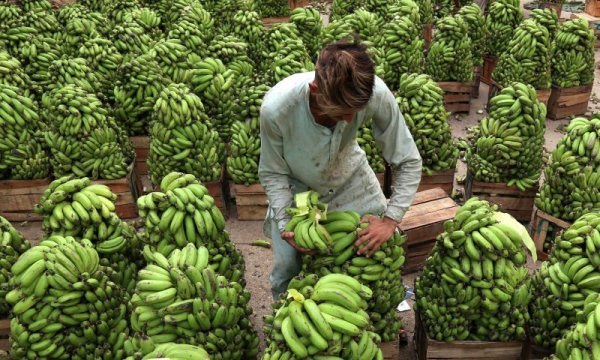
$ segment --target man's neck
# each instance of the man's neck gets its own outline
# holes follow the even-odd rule
[[[312,115],[317,123],[328,128],[332,128],[336,126],[337,122],[336,120],[323,113],[320,109],[318,105],[316,100],[316,96],[311,92],[309,92],[309,107]]]

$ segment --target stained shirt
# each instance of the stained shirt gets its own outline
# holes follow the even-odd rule
[[[318,191],[321,201],[329,204],[329,210],[355,210],[365,214],[385,215],[399,222],[411,204],[421,178],[422,162],[417,148],[392,93],[381,79],[376,76],[373,94],[366,107],[355,114],[351,122],[340,121],[331,128],[318,124],[310,111],[309,100],[309,83],[314,80],[314,72],[294,74],[275,85],[264,97],[260,113],[261,153],[259,168],[259,177],[269,199],[269,209],[265,223],[265,229],[270,229],[270,221],[275,220],[282,231],[290,217],[284,210],[293,204],[293,194],[309,190]],[[368,163],[366,155],[356,141],[357,130],[369,119],[373,119],[373,130],[376,142],[395,175],[389,204],[381,189],[379,181]]]

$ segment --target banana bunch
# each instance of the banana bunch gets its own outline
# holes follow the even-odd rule
[[[494,2],[489,6],[489,10],[486,19],[486,32],[489,36],[486,49],[486,53],[495,56],[500,56],[507,48],[510,41],[513,37],[514,29],[524,20],[524,15],[518,0],[500,0]]]
[[[587,309],[586,304],[586,298],[592,295],[597,295],[600,290],[600,272],[598,268],[600,264],[600,215],[596,213],[590,213],[579,218],[557,238],[555,244],[548,261],[543,263],[532,279],[533,299],[530,305],[531,320],[529,325],[529,329],[532,340],[536,345],[551,348],[561,339],[578,320],[577,312]]]
[[[116,179],[125,177],[129,171],[130,162],[127,154],[120,145],[122,140],[111,126],[111,122],[106,109],[97,97],[81,88],[74,85],[66,85],[44,94],[42,101],[42,114],[50,129],[44,133],[45,140],[52,154],[50,159],[55,176],[60,177],[71,173],[81,177],[90,176],[95,179]]]
[[[493,79],[502,87],[507,86],[514,82],[518,82],[531,85],[536,89],[547,89],[551,87],[550,65],[550,38],[547,29],[530,18],[520,24],[516,29],[513,36],[504,52],[500,55],[497,66],[494,70],[492,74]]]
[[[69,21],[76,18],[87,17],[92,11],[91,9],[79,2],[75,3],[71,3],[62,5],[59,9],[56,10],[56,15],[57,19],[61,25],[65,26]]]
[[[229,68],[217,57],[211,57],[202,59],[193,55],[190,57],[191,69],[191,77],[190,82],[192,91],[201,99],[205,107],[207,115],[211,120],[222,141],[227,142],[231,135],[231,126],[235,119],[236,115],[234,111],[236,107],[236,92],[238,91],[237,74],[234,70]]]
[[[31,245],[28,240],[25,239],[22,234],[18,231],[5,218],[0,217],[0,295],[0,316],[8,316],[9,306],[5,300],[5,296],[11,289],[9,282],[12,277],[11,268],[21,254],[30,249]]]
[[[567,128],[567,135],[559,141],[556,149],[552,152],[548,166],[544,169],[545,181],[541,188],[535,203],[538,208],[547,213],[566,221],[571,221],[588,212],[598,211],[600,207],[600,194],[598,190],[600,171],[600,141],[597,140],[600,135],[600,114],[595,114],[592,119],[578,118],[572,119]]]
[[[211,15],[218,27],[216,32],[222,34],[232,34],[234,25],[233,20],[236,13],[241,10],[244,11],[248,11],[248,4],[242,0],[219,0],[221,1],[212,0],[210,5],[206,6]]]
[[[384,24],[383,28],[382,45],[383,68],[385,83],[392,89],[398,89],[401,76],[406,73],[421,73],[424,69],[424,58],[423,54],[424,42],[420,23],[412,21],[408,16],[395,18]]]
[[[318,358],[337,359],[382,359],[383,355],[379,349],[380,337],[369,330],[369,314],[365,311],[372,294],[371,289],[350,276],[339,274],[331,274],[318,279],[311,275],[298,282],[298,290],[291,283],[288,289],[288,298],[269,320],[272,323],[268,331],[268,345],[261,360]]]
[[[94,71],[89,66],[86,60],[82,58],[63,58],[52,62],[48,69],[49,81],[47,91],[62,88],[68,85],[74,85],[78,88],[95,95],[103,99],[105,95],[101,91],[100,80]],[[78,129],[73,130],[77,131]]]
[[[247,54],[254,63],[258,63],[262,60],[261,56],[263,49],[264,28],[259,13],[252,11],[247,11],[239,10],[233,18],[233,35],[241,40],[245,41],[248,45]]]
[[[241,116],[239,117],[250,126],[250,132],[255,133],[260,133],[260,110],[264,96],[270,89],[269,85],[261,84],[247,86],[242,90],[239,99],[239,109],[235,112]]]
[[[211,57],[220,60],[226,65],[235,61],[249,61],[248,52],[248,44],[244,40],[232,35],[222,35],[220,34],[215,36],[208,46],[208,52]]]
[[[191,75],[190,66],[187,59],[189,51],[178,39],[165,39],[155,42],[149,52],[156,60],[158,64],[161,68],[164,75],[174,83],[189,83]]]
[[[65,47],[66,53],[71,54],[76,53],[81,44],[87,40],[96,38],[101,36],[97,30],[96,23],[86,18],[75,18],[70,20],[69,20],[65,26],[64,35]]]
[[[15,4],[7,3],[0,3],[0,32],[4,32],[5,30],[9,29],[14,26],[15,26],[21,22],[22,11],[20,7],[16,6]]]
[[[268,70],[265,75],[266,78],[265,83],[272,87],[282,80],[294,74],[314,70],[314,64],[303,43],[302,40],[289,38],[282,43],[282,48],[275,52],[270,54],[269,58],[273,60]]]
[[[166,344],[159,344],[156,349],[142,358],[144,360],[156,360],[160,359],[183,360],[209,360],[211,359],[208,353],[203,348],[186,344],[164,343]]]
[[[35,359],[86,359],[91,356],[100,359],[125,359],[123,344],[129,334],[127,301],[123,290],[105,275],[105,268],[99,264],[98,254],[87,240],[78,241],[71,237],[53,236],[41,241],[39,245],[32,248],[21,255],[11,269],[13,276],[11,283],[16,287],[6,295],[6,301],[10,304],[13,316],[11,320],[11,356],[20,359],[30,358]]]
[[[41,96],[46,90],[51,83],[50,76],[48,69],[53,62],[60,59],[64,52],[62,42],[50,37],[44,37],[40,35],[35,35],[23,43],[18,56],[24,65],[23,69],[27,75],[31,78],[31,89],[37,94]]]
[[[263,18],[276,17],[285,17],[290,15],[290,7],[288,2],[284,0],[255,0],[253,3],[254,11],[260,14]]]
[[[488,36],[486,33],[485,17],[481,9],[477,4],[474,3],[469,5],[464,6],[459,9],[458,14],[467,23],[468,29],[468,34],[471,41],[473,62],[475,66],[482,66],[486,40]]]
[[[549,360],[560,360],[579,359],[577,360],[600,358],[600,340],[598,336],[597,328],[600,327],[600,299],[598,294],[591,294],[585,298],[584,309],[577,313],[577,323],[565,335],[562,339],[557,342],[555,350],[555,354]]]
[[[92,243],[100,258],[100,264],[107,267],[106,273],[112,281],[122,286],[125,290],[132,291],[135,284],[135,277],[141,256],[140,252],[139,239],[133,227],[119,219],[115,212],[116,208],[115,203],[117,196],[106,185],[94,184],[87,178],[76,178],[69,176],[54,180],[45,191],[39,203],[34,210],[43,217],[42,227],[48,236],[71,236],[77,239],[87,239]]]
[[[459,152],[452,139],[452,132],[448,120],[448,114],[445,109],[443,99],[443,91],[428,75],[420,74],[402,74],[396,100],[418,148],[423,161],[423,168],[425,172],[446,170],[455,168]]]
[[[144,28],[136,22],[132,20],[133,21],[126,21],[113,27],[110,32],[109,37],[113,42],[118,51],[124,55],[128,54],[135,55],[139,55],[147,53],[150,49],[154,41],[150,35],[146,33]]]
[[[52,4],[47,0],[21,0],[20,3],[22,6],[24,12],[28,12],[34,10],[40,9],[47,10],[52,10]]]
[[[114,46],[111,41],[103,38],[97,37],[82,43],[78,51],[77,56],[84,59],[100,81],[100,87],[103,94],[110,100],[114,100],[114,85],[117,79],[116,77],[117,71],[123,60],[123,57]]]
[[[180,11],[179,21],[186,21],[192,24],[199,29],[201,38],[204,43],[209,43],[217,32],[214,27],[214,21],[211,14],[205,7],[209,7],[208,2],[204,2],[204,7],[199,1],[193,1]],[[169,28],[173,29],[174,27]]]
[[[90,11],[92,10],[79,2],[77,3],[73,3],[66,5],[60,7],[57,12],[57,20],[65,27],[74,20],[79,19],[87,20],[83,24],[81,23],[73,27],[74,33],[80,32],[82,34],[86,34],[85,29],[81,29],[81,25],[91,29],[91,26],[87,24],[89,23],[93,24],[93,28],[102,36],[107,36],[112,29],[112,25],[111,23],[104,13]],[[76,30],[77,27],[80,30]]]
[[[220,179],[225,153],[224,146],[217,132],[213,129],[200,98],[190,92],[189,88],[183,84],[170,84],[160,93],[154,107],[150,132],[151,139],[148,163],[151,181],[155,184],[159,184],[164,176],[173,171],[185,171],[196,176],[202,181],[214,181]]]
[[[107,2],[107,7],[104,12],[107,16],[115,25],[124,23],[130,16],[132,12],[140,8],[140,3],[136,0],[122,0],[124,1],[112,2]]]
[[[433,16],[433,4],[432,0],[418,0],[414,2],[416,2],[419,8],[420,19],[422,25],[433,24],[434,21]]]
[[[432,3],[434,19],[440,20],[447,16],[451,16],[454,12],[454,2],[451,0],[433,0]]]
[[[425,63],[425,72],[431,76],[434,81],[449,81],[468,82],[473,79],[473,68],[472,45],[469,35],[469,29],[467,23],[460,14],[455,16],[447,16],[439,20],[436,24],[436,30]]]
[[[15,23],[15,25],[0,32],[0,48],[4,48],[7,52],[13,56],[18,57],[20,50],[25,42],[31,37],[38,34],[38,32],[35,28],[23,25],[20,21],[19,23]]]
[[[146,34],[148,34],[154,39],[160,38],[163,34],[161,26],[161,18],[159,14],[155,11],[149,8],[145,7],[140,7],[142,8],[134,9],[128,13],[124,17],[125,21],[132,21],[144,28]]]
[[[371,43],[375,47],[379,46],[382,37],[381,30],[384,24],[384,19],[377,14],[363,9],[359,9],[353,13],[343,18],[342,21],[349,23],[355,33],[359,34],[362,40]]]
[[[0,83],[16,87],[22,90],[27,95],[30,89],[32,85],[31,80],[27,73],[25,73],[19,60],[8,53],[4,51],[0,50]]]
[[[311,8],[297,8],[292,11],[290,18],[291,21],[298,29],[303,42],[312,60],[315,62],[321,49],[321,45],[322,41],[321,37],[324,30],[321,15],[318,10]]]
[[[116,79],[114,90],[114,95],[116,103],[114,110],[116,118],[127,130],[130,135],[141,135],[148,134],[150,118],[157,99],[163,88],[167,86],[169,82],[163,75],[162,71],[154,57],[146,54],[134,58],[128,61],[124,61],[118,69]]]
[[[250,293],[240,284],[216,272],[209,266],[210,256],[207,248],[196,246],[190,243],[181,249],[174,249],[167,258],[159,252],[151,252],[147,246],[144,251],[148,266],[138,272],[139,280],[136,286],[136,291],[131,300],[133,307],[131,318],[131,328],[135,331],[144,333],[151,338],[154,344],[177,342],[200,346],[209,353],[211,359],[242,359],[254,357],[258,354],[259,339],[253,329],[249,317],[253,310],[249,305]]]
[[[166,38],[179,40],[183,46],[194,54],[201,56],[206,55],[206,45],[205,34],[201,28],[196,24],[187,20],[182,20],[171,26]]]
[[[347,15],[352,14],[362,6],[363,6],[363,2],[359,0],[334,0],[332,4],[330,16],[330,24],[340,20]]]
[[[467,163],[476,180],[487,182],[504,182],[511,186],[515,185],[523,191],[537,184],[541,173],[545,126],[546,106],[539,102],[534,87],[520,83],[514,83],[510,86],[502,89],[499,94],[491,99],[490,103],[489,116],[481,120],[479,127],[479,133],[467,153]]]
[[[500,341],[523,340],[525,336],[525,325],[529,317],[527,307],[530,300],[528,271],[525,265],[527,258],[521,234],[508,224],[498,222],[495,217],[497,207],[477,198],[470,198],[458,211],[455,218],[444,223],[445,232],[439,235],[431,255],[426,261],[422,275],[417,278],[415,285],[418,310],[429,337],[438,341],[472,340],[479,341]]]
[[[359,128],[356,139],[358,143],[361,148],[365,153],[370,166],[376,174],[385,172],[385,162],[382,155],[381,151],[378,147],[375,140],[373,131],[372,126],[372,120],[368,120],[361,128]]]
[[[557,14],[555,10],[550,8],[543,9],[535,9],[531,11],[531,19],[532,19],[547,29],[550,37],[551,42],[554,39],[555,35],[558,30],[560,26],[559,19]]]
[[[42,146],[43,139],[39,139],[39,130],[42,130],[37,103],[32,100],[28,93],[17,87],[0,82],[0,179],[41,179],[47,177],[50,172],[49,158]]]
[[[592,84],[594,77],[594,70],[595,66],[594,57],[594,48],[595,40],[594,31],[589,28],[588,20],[583,19],[567,20],[559,29],[552,44],[552,50],[551,54],[552,62],[552,83],[563,88]]]
[[[229,153],[227,160],[227,172],[232,178],[235,184],[242,184],[251,185],[259,182],[258,175],[258,165],[260,157],[260,149],[261,145],[259,133],[253,130],[250,123],[237,121],[232,125],[232,136],[230,144]]]
[[[50,35],[57,32],[61,32],[62,28],[55,15],[54,11],[40,8],[36,8],[26,12],[24,12],[21,18],[22,22],[26,25],[34,28],[41,34],[45,34]]]

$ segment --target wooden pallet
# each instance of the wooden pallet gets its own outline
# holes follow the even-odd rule
[[[490,102],[492,98],[499,94],[502,88],[497,82],[493,81],[489,88],[487,103],[488,112],[490,107]],[[537,89],[536,92],[538,100],[546,105],[548,105],[549,100],[551,95],[552,89]]]
[[[382,350],[383,358],[386,360],[396,360],[400,359],[400,347],[399,338],[398,338],[393,341],[386,342],[382,342],[380,345],[381,352]]]
[[[561,88],[553,86],[551,90],[551,94],[548,103],[548,118],[555,120],[562,119],[571,116],[583,115],[587,112],[589,100],[592,92],[593,84],[568,88]]]
[[[571,223],[562,220],[548,214],[539,209],[535,208],[534,211],[533,220],[530,229],[531,236],[535,244],[538,257],[541,261],[547,260],[549,251],[544,250],[544,245],[547,239],[555,239],[561,231],[571,226]]]
[[[471,92],[471,96],[474,100],[479,98],[479,90],[481,82],[482,72],[482,68],[483,67],[479,66],[474,68],[474,79]]]
[[[418,192],[437,188],[441,188],[448,196],[452,193],[454,182],[454,168],[449,170],[441,171],[433,171],[430,175],[422,174],[421,181],[418,188]]]
[[[0,319],[0,352],[4,351],[8,353],[11,347],[11,346],[9,338],[10,336],[10,320],[8,319]]]
[[[254,184],[248,186],[235,184],[235,195],[237,215],[237,219],[242,221],[253,220],[264,220],[268,209],[268,201],[266,193],[261,184]]]
[[[399,227],[407,236],[408,238],[403,247],[406,253],[406,262],[404,266],[403,273],[409,273],[417,271],[421,269],[426,259],[430,254],[436,240],[436,237],[444,231],[443,226],[444,222],[453,218],[459,208],[455,202],[448,196],[444,190],[437,188],[417,193],[410,208],[405,215]]]
[[[484,54],[484,63],[482,69],[481,77],[481,81],[488,85],[492,85],[492,73],[496,67],[497,65],[498,58],[495,56],[486,54],[485,56]]]
[[[538,186],[534,186],[526,191],[522,191],[515,186],[508,187],[505,183],[488,183],[475,180],[472,174],[468,171],[465,183],[465,198],[478,197],[483,200],[487,200],[491,203],[498,205],[502,211],[510,214],[517,220],[521,222],[530,222],[534,207],[534,203]]]
[[[460,113],[464,112],[468,113],[470,111],[471,97],[473,82],[438,82],[438,84],[444,92],[444,104],[447,111],[453,113]]]
[[[41,221],[42,217],[33,211],[34,205],[39,202],[43,193],[51,182],[50,177],[37,180],[4,180],[0,181],[0,197],[3,201],[0,201],[0,215],[4,217],[9,221],[13,222],[34,221]]]
[[[138,218],[138,211],[136,202],[138,197],[138,182],[135,171],[133,171],[134,166],[132,164],[130,171],[126,177],[120,179],[108,180],[104,179],[92,180],[92,184],[100,184],[107,185],[111,190],[111,191],[117,195],[117,199],[115,203],[116,207],[116,212],[120,219],[125,220],[129,220]]]
[[[450,342],[438,341],[430,339],[422,322],[419,312],[415,310],[415,330],[414,341],[418,360],[456,359],[471,360],[481,359],[492,360],[518,360],[527,358],[527,350],[522,341],[502,342],[480,341],[456,341]]]

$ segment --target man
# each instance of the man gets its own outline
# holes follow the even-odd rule
[[[301,266],[300,254],[309,252],[295,244],[292,233],[282,231],[290,218],[285,209],[293,204],[293,194],[311,189],[318,192],[322,201],[328,203],[330,210],[356,210],[363,214],[384,215],[381,219],[374,216],[362,219],[370,225],[359,233],[355,246],[367,243],[357,253],[370,256],[391,237],[412,201],[420,181],[422,163],[418,150],[406,125],[393,95],[381,79],[374,75],[374,65],[365,48],[356,38],[351,42],[339,42],[328,45],[320,54],[314,72],[295,74],[281,81],[266,94],[261,109],[261,156],[258,174],[269,198],[269,209],[264,228],[266,235],[272,238],[274,261],[270,279],[274,298],[285,292],[290,279],[299,273]],[[368,163],[366,156],[356,141],[356,134],[361,125],[373,118],[374,133],[383,155],[395,173],[392,196],[388,205],[376,177]]]

